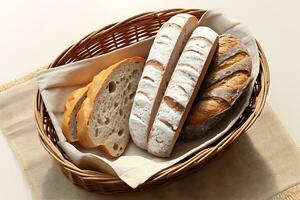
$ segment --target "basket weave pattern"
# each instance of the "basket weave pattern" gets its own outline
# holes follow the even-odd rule
[[[164,22],[173,16],[179,13],[188,13],[194,15],[199,19],[206,10],[192,9],[187,10],[183,9],[172,9],[158,12],[150,12],[141,14],[130,18],[122,22],[109,25],[97,31],[91,33],[78,42],[67,49],[56,58],[49,68],[54,68],[69,63],[96,56],[110,52],[148,38],[155,35]],[[254,122],[260,114],[264,106],[269,86],[269,71],[267,62],[261,47],[257,42],[260,55],[260,71],[254,86],[249,104],[240,118],[226,135],[215,143],[197,153],[170,167],[158,173],[152,177],[146,182],[137,188],[139,190],[168,181],[192,171],[203,164],[214,155],[219,152],[235,140],[239,135],[247,130]],[[90,191],[96,191],[104,193],[128,192],[133,190],[117,177],[97,171],[87,170],[83,170],[79,168],[71,162],[63,151],[57,144],[58,138],[39,92],[36,99],[35,114],[36,125],[42,145],[48,152],[59,164],[63,173],[75,184],[84,188]]]

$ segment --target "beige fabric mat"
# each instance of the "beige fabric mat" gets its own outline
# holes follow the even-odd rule
[[[244,199],[273,199],[277,200],[288,199],[300,199],[300,154],[299,147],[294,143],[269,106],[267,105],[262,114],[255,124],[249,131],[238,138],[236,142],[209,162],[197,172],[193,174],[180,179],[174,182],[148,191],[128,194],[120,194],[109,196],[88,192],[75,186],[60,172],[59,168],[50,156],[43,148],[40,143],[34,123],[33,109],[37,87],[34,76],[30,75],[23,79],[12,83],[0,86],[0,128],[6,137],[8,142],[15,153],[20,164],[25,173],[29,184],[36,199],[48,200],[53,199],[57,200],[62,199],[66,200],[71,199],[128,199],[175,199],[179,197],[182,199],[221,199],[225,200]]]

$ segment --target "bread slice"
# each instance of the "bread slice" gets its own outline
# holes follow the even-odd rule
[[[100,146],[101,149],[113,157],[118,157],[123,153],[129,141],[130,137],[128,125],[129,116],[137,86],[141,76],[145,62],[144,58],[138,57],[132,57],[117,63],[102,71],[97,75],[94,78],[89,88],[86,99],[84,101],[77,116],[77,132],[80,145],[86,148],[92,148]]]
[[[69,94],[65,103],[64,108],[64,112],[62,120],[62,130],[68,142],[75,142],[78,140],[77,135],[77,126],[76,117],[79,110],[83,101],[85,100],[88,89],[88,86],[86,86],[75,90]]]
[[[170,78],[181,52],[192,32],[196,28],[198,21],[196,17],[188,14],[179,14],[172,17],[162,26],[157,35],[152,46],[146,62],[145,68],[143,72],[142,77],[139,83],[137,91],[132,108],[129,120],[130,133],[135,144],[141,148],[147,149],[147,143],[148,135],[161,100],[167,84]]]
[[[168,157],[171,153],[189,111],[200,87],[217,46],[217,42],[218,34],[208,27],[203,27],[199,26],[194,30],[181,55],[165,92],[149,135],[148,146],[148,152],[160,157]]]

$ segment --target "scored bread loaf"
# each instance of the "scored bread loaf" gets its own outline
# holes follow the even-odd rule
[[[217,40],[218,34],[208,27],[203,27],[199,26],[194,30],[185,47],[179,59],[163,97],[163,99],[160,105],[151,130],[149,135],[148,146],[148,152],[160,157],[166,157],[170,156],[174,146],[185,120],[199,89],[215,51],[217,46]]]
[[[78,140],[77,135],[77,124],[76,117],[79,110],[83,101],[85,100],[88,89],[88,86],[86,86],[75,90],[69,94],[65,103],[64,108],[64,112],[62,120],[62,130],[68,142],[75,142]]]
[[[124,60],[107,68],[95,76],[88,90],[86,99],[83,102],[77,116],[77,127],[78,141],[80,145],[86,148],[91,148],[98,147],[113,157],[118,157],[123,153],[129,141],[130,137],[128,124],[129,116],[136,89],[142,73],[145,61],[144,58],[138,57],[132,57]]]
[[[219,47],[214,56],[213,61],[205,78],[203,86],[198,94],[197,100],[194,103],[183,130],[182,137],[186,139],[191,139],[203,134],[212,127],[224,116],[225,112],[233,106],[236,101],[246,90],[252,79],[251,77],[252,63],[251,59],[245,47],[240,40],[231,35],[225,34],[219,37]]]
[[[148,134],[152,125],[157,110],[160,103],[167,84],[170,78],[181,52],[192,32],[197,25],[198,21],[196,17],[188,14],[178,14],[169,19],[166,23],[163,24],[156,36],[147,59],[145,67],[140,81],[138,87],[132,108],[129,120],[130,133],[133,141],[139,148],[147,149],[147,144]]]

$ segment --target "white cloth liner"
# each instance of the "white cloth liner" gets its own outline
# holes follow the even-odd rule
[[[61,130],[60,126],[64,103],[67,95],[71,91],[90,82],[92,77],[107,67],[123,59],[134,56],[141,56],[146,58],[154,38],[150,38],[124,48],[122,48],[107,54],[88,59],[65,65],[60,67],[42,71],[37,75],[38,86],[47,109],[56,131],[59,138],[59,144],[69,157],[71,161],[81,168],[86,169],[94,169],[119,176],[123,181],[133,188],[143,183],[153,175],[162,170],[171,166],[190,155],[201,150],[218,139],[225,134],[228,129],[234,124],[248,104],[254,83],[254,80],[251,86],[247,92],[237,103],[220,123],[207,134],[203,137],[196,140],[176,145],[170,158],[159,158],[151,155],[145,151],[140,149],[130,142],[126,150],[124,155],[116,159],[107,156],[97,149],[84,149],[77,145],[68,143],[65,138]],[[210,27],[219,34],[226,33],[234,35],[242,40],[251,56],[253,68],[251,75],[255,81],[259,71],[259,55],[255,39],[250,34],[247,28],[242,24],[225,16],[224,14],[218,11],[207,11],[200,21],[200,25],[204,25]]]

